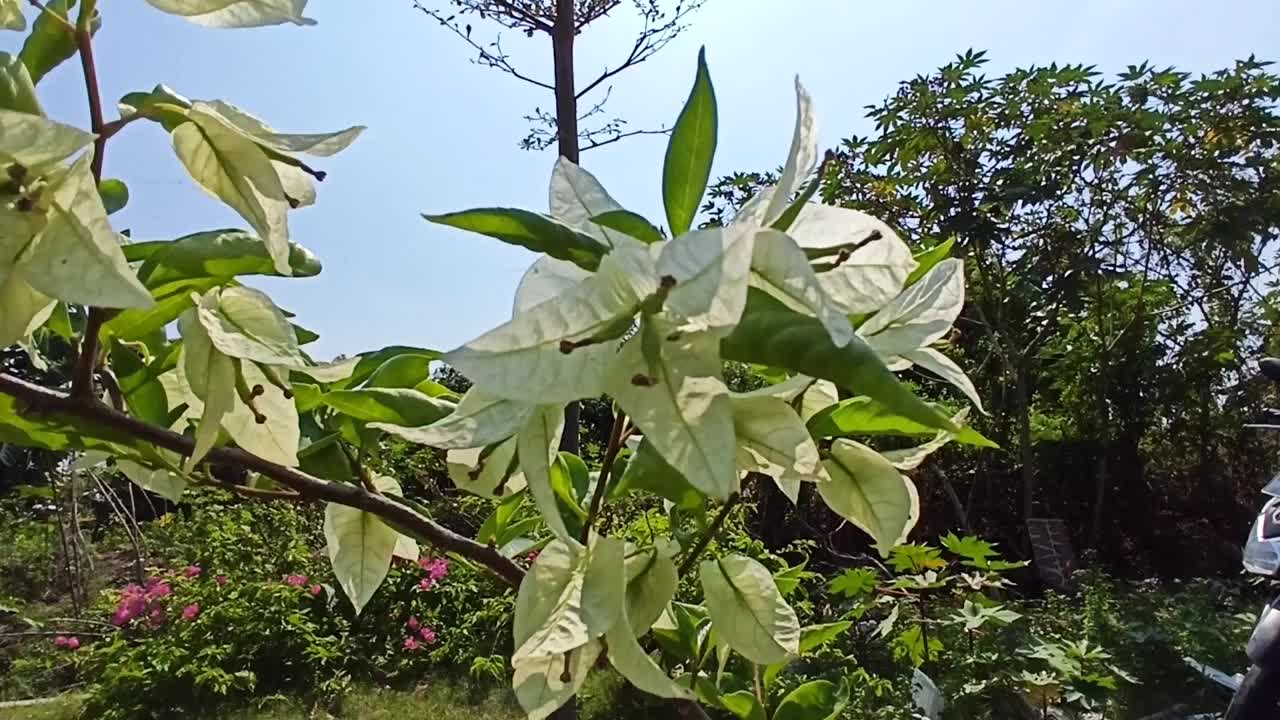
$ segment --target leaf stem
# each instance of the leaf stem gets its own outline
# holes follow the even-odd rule
[[[684,576],[689,572],[713,539],[718,536],[728,516],[738,503],[741,495],[735,491],[721,507],[717,515],[697,543],[688,553],[679,568],[679,575]]]
[[[298,493],[308,500],[331,502],[365,511],[403,527],[423,541],[484,566],[513,587],[518,587],[525,572],[495,549],[487,547],[438,524],[408,505],[386,495],[368,493],[362,486],[325,480],[270,461],[238,448],[220,447],[210,450],[203,463],[224,465],[259,473]],[[187,456],[194,451],[194,439],[118,411],[92,398],[81,399],[36,385],[5,373],[0,373],[0,392],[16,398],[27,415],[61,415],[73,417],[99,427],[102,432],[127,435],[147,443]]]
[[[96,184],[101,182],[106,145],[108,137],[104,132],[104,122],[100,90],[92,46],[91,21],[96,2],[83,0],[76,26],[73,32],[81,61],[89,108],[92,132],[96,134],[91,162],[91,170]],[[94,378],[99,359],[99,333],[107,318],[104,309],[93,307],[88,309],[88,316],[73,374],[72,395],[77,398],[88,398],[94,394]]]
[[[615,415],[605,455],[603,459],[599,477],[592,498],[587,518],[581,532],[580,542],[584,545],[589,543],[591,529],[597,520],[613,467],[623,444],[626,417],[625,413],[619,410]]]

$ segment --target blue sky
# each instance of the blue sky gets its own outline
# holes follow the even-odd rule
[[[152,10],[143,0],[106,0],[96,49],[104,95],[108,100],[164,82],[189,97],[230,101],[288,132],[326,131],[361,123],[370,129],[344,154],[315,164],[329,173],[316,206],[291,215],[292,236],[321,256],[326,269],[318,278],[257,282],[323,338],[310,349],[318,359],[400,343],[448,349],[508,318],[514,285],[533,257],[522,249],[428,225],[418,214],[490,205],[511,205],[546,211],[546,182],[555,154],[519,151],[525,116],[534,106],[551,107],[549,93],[470,63],[466,47],[403,0],[313,0],[309,13],[320,25],[229,31],[200,28]],[[672,121],[688,91],[698,47],[705,44],[720,105],[721,131],[714,173],[771,168],[785,159],[793,113],[791,77],[798,73],[815,98],[824,146],[867,128],[863,107],[890,94],[899,81],[931,70],[967,48],[988,49],[992,73],[1034,63],[1086,62],[1110,72],[1144,59],[1197,72],[1215,69],[1253,52],[1263,59],[1280,58],[1280,3],[1092,0],[1069,2],[864,2],[860,0],[710,0],[684,35],[647,63],[616,78],[611,108],[638,128]],[[136,123],[111,140],[106,157],[106,174],[126,180],[133,194],[130,207],[113,217],[137,239],[168,239],[199,230],[245,224],[190,183],[159,127]],[[659,220],[662,137],[639,137],[588,153],[582,161],[625,206]],[[625,54],[635,25],[622,13],[591,28],[578,40],[580,83]],[[79,67],[67,62],[41,84],[41,98],[53,117],[86,127],[87,113]],[[549,45],[508,34],[503,45],[530,74],[549,76]],[[21,36],[5,32],[0,49],[16,51]],[[476,21],[477,38],[494,30]]]

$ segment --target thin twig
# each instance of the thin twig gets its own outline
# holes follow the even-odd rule
[[[618,134],[608,139],[601,141],[592,141],[579,150],[583,152],[605,146],[629,137],[641,135],[670,135],[671,129],[664,128],[656,130],[636,130]],[[589,138],[589,132],[585,135]]]
[[[96,134],[91,162],[91,170],[96,183],[101,183],[107,138],[103,131],[105,124],[90,30],[92,3],[82,2],[81,11],[74,34],[81,62],[88,101],[92,132]],[[94,377],[99,355],[99,333],[107,317],[102,309],[90,308],[73,376],[72,395],[80,399],[94,395]]]
[[[679,575],[684,576],[688,574],[700,556],[719,533],[729,514],[736,507],[741,495],[735,491],[721,507],[717,515],[697,543],[688,553],[682,562],[679,569]]]
[[[627,415],[619,410],[614,419],[605,455],[603,459],[599,476],[591,501],[588,515],[582,529],[580,541],[584,546],[589,542],[591,530],[597,519],[609,481],[612,470],[623,443],[623,430]]]
[[[270,461],[238,448],[220,447],[210,451],[203,462],[230,466],[259,473],[305,496],[308,500],[330,502],[366,511],[401,527],[421,540],[448,552],[453,552],[486,567],[512,586],[518,586],[525,572],[511,560],[498,552],[441,526],[393,497],[370,493],[360,486],[321,479]],[[127,434],[167,450],[189,457],[194,449],[194,439],[127,415],[91,398],[84,400],[39,386],[5,373],[0,373],[0,392],[16,398],[27,415],[68,415],[99,426],[105,431]]]

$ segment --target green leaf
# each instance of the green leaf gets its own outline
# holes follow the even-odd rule
[[[26,29],[27,25],[26,20],[22,13],[22,4],[21,0],[0,0],[0,29],[22,31]]]
[[[591,222],[609,229],[615,230],[647,244],[653,244],[661,242],[665,239],[659,229],[651,224],[647,219],[636,213],[621,209],[605,212],[590,218]]]
[[[210,290],[203,296],[197,308],[198,317],[216,348],[228,356],[270,365],[300,365],[307,362],[297,346],[297,339],[292,326],[282,312],[265,293],[255,289],[241,286]]]
[[[871,398],[861,396],[844,400],[828,407],[812,416],[807,424],[810,433],[816,438],[860,436],[935,436],[938,431],[936,427],[924,424],[895,413]],[[969,426],[963,426],[955,434],[954,440],[959,443],[983,447],[994,448],[998,446]]]
[[[620,205],[613,199],[594,175],[561,156],[554,166],[549,186],[549,209],[551,217],[568,227],[597,239],[609,248],[616,247],[628,241],[624,233],[614,231],[596,222],[594,216],[622,209]]]
[[[252,234],[241,230],[226,229],[207,231],[185,236],[172,241],[159,241],[125,245],[124,252],[131,262],[143,261],[138,275],[149,288],[154,289],[166,283],[197,278],[211,278],[228,279],[245,275],[279,275],[263,241]],[[316,276],[321,270],[321,263],[311,252],[299,245],[289,243],[289,264],[293,278]]]
[[[791,237],[773,230],[765,230],[756,233],[751,263],[751,284],[763,290],[785,305],[799,312],[817,317],[826,329],[835,345],[843,347],[853,340],[854,331],[844,310],[828,296],[805,254]]]
[[[529,720],[544,720],[579,691],[597,660],[601,651],[601,643],[597,640],[592,640],[566,654],[545,656],[513,662],[513,685],[517,700]]]
[[[127,406],[131,414],[149,423],[166,426],[169,409],[168,400],[164,387],[157,379],[167,368],[159,359],[148,367],[134,350],[118,342],[110,344],[110,366],[115,375]],[[178,345],[169,346],[176,350]]]
[[[315,21],[301,15],[308,0],[147,0],[149,4],[161,11],[180,16],[196,24],[219,28],[247,28],[290,23],[296,25],[314,25]]]
[[[929,249],[916,254],[913,259],[919,264],[908,276],[905,282],[905,286],[910,286],[914,284],[922,277],[929,272],[940,262],[950,257],[956,239],[953,237]]]
[[[846,685],[839,686],[827,680],[814,680],[799,686],[790,692],[779,704],[773,716],[773,720],[833,720],[839,717],[848,703],[848,690]]]
[[[167,468],[150,468],[129,460],[116,458],[116,466],[129,480],[142,489],[156,494],[172,502],[178,503],[187,486],[187,482],[184,476]]]
[[[717,103],[703,49],[699,52],[697,72],[692,90],[673,128],[666,153],[663,171],[663,200],[669,227],[674,238],[688,231],[701,202],[710,174],[717,141]]]
[[[32,82],[37,84],[52,69],[77,53],[77,47],[73,35],[67,31],[66,22],[75,23],[70,11],[76,5],[75,0],[50,0],[34,22],[30,33],[18,55],[29,71]],[[101,24],[100,14],[95,10],[90,30],[95,34]]]
[[[638,642],[624,613],[623,621],[615,624],[606,635],[606,640],[609,651],[609,659],[614,668],[634,686],[641,691],[660,697],[672,699],[694,700],[694,692],[678,684],[648,656]]]
[[[132,92],[125,95],[117,102],[117,107],[122,117],[127,118],[139,116],[158,122],[166,131],[171,132],[187,120],[186,113],[192,106],[192,102],[163,84],[157,84],[150,92]]]
[[[831,481],[818,484],[818,490],[825,503],[835,512],[871,536],[882,556],[887,557],[894,546],[904,541],[919,516],[919,500],[914,485],[885,458],[869,447],[846,439],[838,439],[832,444],[830,458],[824,462]]]
[[[679,546],[671,540],[660,540],[658,545],[633,553],[625,559],[627,581],[625,599],[626,615],[632,632],[636,638],[646,633],[662,614],[675,595],[679,579],[673,558]]]
[[[794,312],[763,292],[753,289],[748,292],[747,305],[740,323],[720,344],[723,358],[786,368],[813,377],[830,380],[838,385],[864,393],[899,414],[931,428],[957,430],[946,417],[917,397],[890,372],[884,363],[866,343],[857,338],[844,347],[836,347],[820,321]]]
[[[317,385],[308,383],[296,382],[292,382],[291,387],[294,397],[294,401],[299,413],[306,413],[311,411],[323,404],[323,398],[324,392]]]
[[[558,540],[552,541],[539,555],[522,582],[517,595],[515,612],[513,665],[541,657],[558,656],[584,645],[608,631],[621,618],[625,580],[623,568],[623,541],[611,538],[599,538],[588,548]]]
[[[963,306],[964,292],[964,262],[958,259],[948,259],[940,262],[916,284],[909,287],[860,326],[858,332],[876,352],[887,358],[924,348],[944,337],[951,329]]]
[[[323,399],[324,404],[359,421],[388,424],[397,426],[418,427],[428,425],[447,416],[455,407],[450,403],[430,397],[416,390],[403,388],[364,388],[353,390],[336,390],[326,393]]]
[[[236,397],[236,379],[237,369],[235,361],[215,348],[205,329],[198,319],[195,310],[183,314],[179,319],[179,330],[183,341],[182,358],[183,377],[193,397],[186,400],[193,414],[198,412],[200,419],[196,427],[194,449],[184,467],[189,471],[196,466],[218,441],[223,418],[234,409]],[[196,400],[203,404],[200,408],[192,406]]]
[[[841,621],[830,623],[813,625],[802,628],[799,644],[799,651],[801,655],[806,655],[822,647],[837,638],[853,625],[852,621]]]
[[[755,472],[764,474],[774,479],[780,489],[794,505],[797,501],[801,481],[825,482],[827,478],[817,447],[794,409],[783,400],[773,397],[735,397],[732,401],[735,433],[737,440],[736,467],[741,472]]]
[[[190,121],[173,129],[172,138],[175,152],[193,179],[207,191],[227,204],[249,223],[264,241],[277,271],[284,276],[290,274],[289,255],[289,235],[287,214],[291,206],[277,170],[261,147],[238,132],[197,102],[186,112]]]
[[[800,630],[796,614],[782,596],[769,572],[755,560],[739,555],[730,555],[719,559],[708,560],[702,563],[700,572],[707,610],[714,626],[732,648],[754,663],[765,665],[783,661],[798,654]]]
[[[197,280],[179,281],[158,287],[152,290],[156,302],[150,308],[125,310],[104,324],[103,337],[114,337],[124,340],[142,340],[161,330],[193,305],[192,294],[200,295],[224,282],[217,278],[202,278]]]
[[[458,488],[483,497],[494,498],[522,492],[526,484],[522,473],[513,474],[517,447],[517,438],[511,438],[501,443],[485,448],[451,450],[446,453],[446,466],[451,479]]]
[[[504,534],[508,525],[524,503],[524,496],[520,494],[515,494],[500,501],[484,522],[476,535],[476,542],[488,544],[491,540],[496,545],[500,536]]]
[[[919,349],[902,353],[902,358],[936,375],[961,390],[980,412],[985,412],[983,405],[975,387],[963,370],[950,359],[932,347],[925,347]]]
[[[427,356],[417,355],[399,355],[389,359],[375,370],[366,383],[364,387],[413,388],[429,378],[433,359]]]
[[[490,396],[473,386],[463,397],[451,414],[439,421],[425,427],[411,428],[382,424],[376,424],[372,426],[414,443],[445,449],[471,448],[492,445],[511,436],[524,426],[534,411],[534,406]]]
[[[869,594],[875,590],[879,579],[875,570],[871,568],[852,568],[845,571],[830,582],[828,586],[829,591],[847,598],[853,598]]]
[[[299,467],[302,471],[320,478],[342,482],[355,482],[355,476],[347,454],[339,447],[340,437],[339,433],[331,433],[316,438],[298,450]],[[316,432],[325,432],[312,422]]]
[[[630,342],[623,346],[610,369],[606,387],[609,392],[668,464],[704,494],[724,500],[736,489],[738,478],[734,468],[734,447],[733,412],[728,392],[721,377],[721,364],[715,349],[714,338],[691,334],[667,343],[655,367],[650,368],[643,357],[640,343]],[[647,385],[637,385],[632,381],[637,375],[646,376],[652,371],[656,374]]]
[[[327,551],[336,579],[352,603],[356,614],[360,613],[386,577],[400,534],[374,515],[359,509],[328,502],[325,512],[324,530]],[[394,485],[397,491],[399,486],[391,478],[375,477],[375,486],[384,491]]]
[[[551,478],[551,465],[558,459],[557,451],[564,426],[563,406],[558,405],[538,406],[518,436],[517,443],[520,466],[532,497],[548,528],[561,540],[570,543],[574,541],[561,516]]]
[[[423,214],[424,218],[430,222],[478,233],[558,259],[571,262],[587,270],[597,270],[602,257],[610,248],[593,238],[540,214],[513,208],[483,208],[437,215]]]
[[[18,413],[17,400],[11,396],[0,394],[0,443],[58,451],[75,450],[103,450],[117,456],[123,448],[128,448],[133,441],[131,437],[110,428],[77,418],[55,415],[35,415]]]
[[[718,698],[723,708],[742,720],[766,720],[767,716],[765,710],[752,692],[747,690],[741,690],[723,694]]]
[[[8,53],[0,53],[0,108],[35,115],[43,115],[44,113],[36,96],[34,84],[28,70],[20,59]]]
[[[9,273],[7,278],[0,283],[0,306],[4,311],[0,316],[0,347],[5,347],[22,341],[30,336],[45,320],[53,311],[56,301],[39,292],[26,283],[18,273]]]
[[[129,198],[129,191],[127,186],[123,181],[116,179],[104,179],[98,186],[98,191],[108,216],[121,210],[127,205]]]
[[[616,497],[635,490],[646,491],[667,499],[682,509],[691,510],[698,508],[704,503],[704,496],[667,462],[647,439],[643,439],[633,453],[622,474],[610,492]]]

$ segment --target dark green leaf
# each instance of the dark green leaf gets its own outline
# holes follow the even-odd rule
[[[180,280],[210,277],[228,279],[242,275],[278,275],[264,243],[254,235],[240,230],[228,229],[202,232],[182,237],[170,242],[160,241],[128,244],[124,246],[126,258],[131,262],[143,261],[138,276],[150,290],[165,284]],[[307,277],[317,275],[322,269],[318,259],[302,246],[291,243],[289,261],[295,277]]]
[[[149,423],[161,425],[168,419],[169,408],[167,395],[158,378],[167,369],[162,358],[148,367],[134,350],[117,341],[110,344],[110,365],[131,414]]]
[[[421,355],[399,355],[389,359],[374,371],[365,384],[366,387],[408,388],[414,388],[430,377],[430,368],[433,358]]]
[[[318,385],[302,382],[291,382],[291,388],[294,395],[295,406],[300,414],[309,412],[323,404],[323,392]]]
[[[301,346],[313,343],[321,338],[318,334],[294,323],[293,326],[298,345]]]
[[[576,231],[544,215],[515,208],[482,208],[438,215],[422,215],[430,222],[478,233],[552,257],[571,262],[585,269],[594,271],[608,248],[590,236]]]
[[[589,470],[585,462],[577,455],[567,452],[559,452],[559,458],[564,464],[569,473],[569,478],[576,498],[579,503],[585,503],[592,486]]]
[[[45,327],[58,336],[66,340],[70,340],[74,339],[76,332],[73,327],[67,306],[65,302],[58,302]]]
[[[817,413],[806,423],[810,433],[816,438],[826,438],[860,436],[934,436],[938,429],[895,413],[870,397],[862,396],[844,400]],[[998,446],[969,426],[963,426],[956,435],[955,441],[964,444],[993,448]]]
[[[740,690],[734,692],[722,694],[719,699],[723,708],[742,720],[766,720],[765,710],[752,692],[747,690]]]
[[[360,358],[349,377],[341,381],[333,383],[334,388],[356,387],[368,380],[381,366],[394,357],[401,355],[410,355],[421,356],[432,360],[440,358],[440,352],[433,350],[409,346],[389,346],[380,350],[361,353]]]
[[[852,621],[841,621],[830,623],[813,625],[802,628],[799,646],[801,655],[808,654],[832,641],[852,626]]]
[[[773,716],[773,720],[831,720],[840,716],[848,702],[848,690],[846,686],[836,684],[826,680],[814,680],[801,685],[790,692],[779,704]]]
[[[911,272],[905,282],[905,286],[911,286],[941,261],[948,258],[955,243],[955,238],[948,238],[947,240],[929,249],[915,255],[914,259],[918,264],[917,268]]]
[[[317,477],[342,482],[354,482],[355,476],[348,457],[339,445],[341,439],[338,433],[328,433],[307,416],[301,423],[303,434],[303,444],[298,451],[299,467],[302,471]]]
[[[591,222],[622,233],[648,244],[658,243],[664,239],[662,232],[641,215],[625,210],[614,210],[592,217]]]
[[[453,404],[430,397],[413,389],[397,388],[364,388],[353,390],[332,390],[323,397],[323,403],[356,420],[367,422],[380,422],[409,427],[418,427],[430,424],[448,415],[455,408]]]
[[[846,570],[830,582],[828,588],[831,592],[847,598],[853,598],[869,594],[874,591],[879,579],[875,570],[870,568],[852,568]]]
[[[492,541],[497,545],[496,538],[504,533],[509,523],[523,503],[524,493],[516,493],[502,499],[495,507],[482,525],[476,536],[476,541],[487,545]]]
[[[636,451],[631,457],[621,476],[610,491],[614,498],[629,492],[646,491],[667,499],[683,509],[690,510],[700,507],[705,501],[704,496],[697,490],[653,448],[647,439],[641,441]]]
[[[66,28],[67,17],[73,26],[77,20],[70,12],[75,5],[75,0],[50,0],[34,22],[32,29],[19,54],[30,75],[32,82],[38,84],[49,71],[76,54],[77,48],[74,37]],[[95,11],[91,22],[91,32],[95,34],[101,25],[100,14]],[[54,13],[63,20],[56,19]]]
[[[957,430],[948,418],[916,396],[892,374],[873,350],[857,335],[846,347],[836,347],[819,319],[795,312],[760,290],[751,287],[741,321],[721,343],[722,356],[726,359],[780,367],[830,381],[849,390],[871,396],[897,413],[932,428]]]
[[[137,114],[160,123],[170,133],[177,127],[188,120],[185,111],[191,107],[191,102],[160,83],[151,92],[134,92],[126,94],[118,102],[122,115],[128,116]]]
[[[668,223],[673,238],[687,232],[699,207],[709,179],[717,142],[717,102],[705,58],[705,47],[699,52],[697,72],[692,90],[673,128],[666,153],[663,171],[663,200]]]
[[[193,305],[191,298],[192,293],[201,294],[215,286],[223,284],[223,280],[216,278],[200,278],[169,283],[150,289],[156,302],[153,306],[143,309],[131,309],[120,312],[103,326],[103,337],[116,337],[123,340],[140,340],[162,329]]]
[[[129,200],[129,191],[127,185],[121,180],[109,178],[99,182],[98,191],[108,214],[112,214],[124,208]]]

